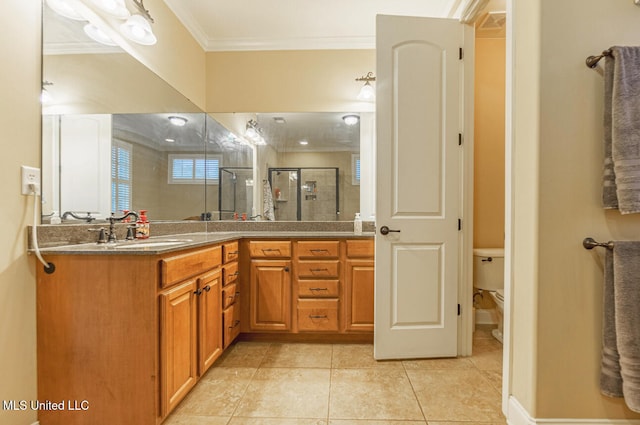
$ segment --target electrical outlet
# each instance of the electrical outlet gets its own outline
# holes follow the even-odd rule
[[[21,182],[21,190],[23,195],[31,195],[35,191],[39,196],[40,193],[41,169],[22,165],[21,168],[21,173],[22,177]],[[33,188],[29,187],[33,184]]]

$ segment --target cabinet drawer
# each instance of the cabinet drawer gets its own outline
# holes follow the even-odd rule
[[[339,327],[338,318],[338,299],[319,300],[311,299],[300,299],[298,302],[298,331],[338,331]]]
[[[230,242],[223,244],[222,249],[223,260],[223,264],[229,263],[229,262],[237,260],[239,255],[239,251],[238,242],[234,241],[235,242]]]
[[[339,241],[299,241],[297,244],[297,253],[298,257],[339,257]]]
[[[160,261],[161,265],[161,287],[164,288],[190,277],[205,272],[221,265],[221,246],[214,247],[165,258]]]
[[[370,257],[374,257],[375,249],[374,240],[369,240],[364,239],[362,240],[346,240],[346,247],[347,257],[354,258]]]
[[[237,292],[237,284],[232,284],[226,286],[222,288],[222,308],[225,309],[236,302],[239,292]]]
[[[224,348],[227,348],[235,338],[239,335],[240,331],[240,310],[239,305],[241,303],[237,302],[226,308],[223,312],[223,344]]]
[[[233,283],[237,280],[239,274],[238,265],[237,261],[232,263],[226,264],[222,266],[223,272],[223,285],[227,285]]]
[[[249,241],[249,249],[251,257],[257,258],[264,257],[291,257],[291,241]]]
[[[300,280],[298,283],[298,296],[302,298],[324,298],[339,297],[339,280]]]
[[[337,278],[339,275],[339,261],[297,261],[297,269],[298,277],[307,277],[316,278],[320,277],[329,278]]]

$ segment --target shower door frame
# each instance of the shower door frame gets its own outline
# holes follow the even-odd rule
[[[268,170],[268,179],[272,192],[273,188],[272,172],[296,172],[297,176],[296,195],[297,199],[296,210],[296,217],[297,221],[302,221],[302,188],[301,175],[303,170],[335,170],[335,190],[336,194],[335,199],[335,211],[336,221],[339,221],[340,212],[339,203],[340,190],[339,183],[339,167],[270,167]]]
[[[233,210],[222,210],[222,199],[223,181],[222,177],[224,172],[230,172],[227,170],[252,170],[252,167],[219,167],[218,192],[218,209],[219,221],[223,220],[223,213],[231,213],[236,212],[235,206],[236,208],[237,180],[233,187]]]

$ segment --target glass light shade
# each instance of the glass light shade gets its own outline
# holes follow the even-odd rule
[[[152,29],[148,21],[142,15],[133,15],[128,18],[126,22],[122,24],[120,28],[123,34],[129,39],[139,44],[146,45],[153,45],[157,43],[157,39],[153,33]]]
[[[99,43],[104,45],[111,46],[118,46],[106,33],[93,24],[89,23],[84,26],[84,31],[90,38]]]
[[[130,15],[129,11],[125,5],[124,0],[92,0],[93,5],[94,4],[103,11],[118,19],[127,19]]]
[[[356,115],[350,114],[352,115],[347,115],[343,116],[344,123],[350,126],[357,124],[359,120],[359,117]]]
[[[367,81],[363,87],[362,87],[358,96],[359,101],[360,100],[371,100],[375,98],[375,91],[368,81]]]
[[[178,116],[170,116],[168,118],[171,123],[172,124],[180,127],[185,126],[188,120],[186,118]]]
[[[252,139],[252,140],[257,138],[259,136],[257,131],[252,127],[248,127],[245,132],[245,137]]]
[[[82,21],[87,20],[75,9],[65,0],[46,0],[46,4],[53,10],[57,13],[65,17],[70,19]]]

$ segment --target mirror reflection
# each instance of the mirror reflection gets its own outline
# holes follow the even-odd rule
[[[274,205],[273,218],[280,220],[352,220],[359,207],[360,194],[359,175],[360,124],[356,114],[334,113],[205,113],[142,64],[119,48],[100,45],[87,38],[80,23],[58,15],[45,6],[43,16],[43,88],[46,94],[43,104],[42,170],[43,222],[48,223],[53,214],[59,216],[72,211],[77,217],[107,218],[112,212],[119,216],[124,210],[148,210],[149,220],[212,220],[265,219],[264,208],[268,200]],[[283,168],[291,178],[286,183],[273,177]],[[250,120],[260,137],[253,140],[246,132]],[[186,118],[184,127],[171,124],[170,117]],[[355,121],[346,123],[344,115],[356,115]]]

